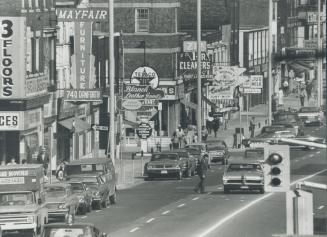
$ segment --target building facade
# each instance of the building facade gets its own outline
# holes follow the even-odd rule
[[[0,14],[2,33],[0,41],[1,54],[2,62],[0,66],[1,70],[0,119],[1,117],[0,128],[0,160],[7,162],[14,157],[18,163],[25,159],[30,163],[35,162],[41,147],[46,146],[48,152],[51,158],[56,156],[56,149],[53,145],[56,139],[56,111],[52,101],[55,96],[55,18],[54,1],[50,0],[14,0],[12,1],[0,1]]]

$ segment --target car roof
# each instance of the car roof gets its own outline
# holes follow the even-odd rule
[[[188,150],[186,149],[174,149],[173,148],[172,153],[176,152],[180,153],[181,152],[188,152]]]
[[[262,163],[258,160],[252,159],[242,159],[239,158],[235,159],[230,159],[229,161],[229,165],[234,164],[258,164]]]
[[[71,165],[88,164],[98,164],[109,163],[107,162],[111,163],[111,160],[107,158],[88,158],[84,159],[74,160],[68,163],[67,165]]]
[[[64,187],[64,188],[72,186],[68,183],[67,183],[59,182],[61,183],[57,182],[59,183],[55,183],[49,184],[50,183],[45,184],[45,187]]]
[[[74,227],[72,228],[77,227],[85,227],[83,226],[95,227],[95,225],[91,223],[74,223],[70,224],[64,223],[52,223],[48,224],[45,224],[45,227]]]
[[[206,145],[206,143],[189,143],[191,144],[187,144],[187,146],[194,145]]]

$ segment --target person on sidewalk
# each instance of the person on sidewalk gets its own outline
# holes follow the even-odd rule
[[[208,130],[207,130],[206,126],[202,126],[202,133],[201,131],[202,135],[202,141],[205,142],[207,141],[208,134]]]
[[[219,119],[215,118],[213,122],[213,131],[214,129],[215,139],[217,137],[217,133],[219,128]]]
[[[288,94],[289,85],[287,80],[284,80],[283,84],[283,88],[284,96],[286,97]]]
[[[306,92],[304,87],[302,87],[300,91],[300,96],[299,94],[301,106],[302,108],[304,105],[305,98],[306,96]]]
[[[251,117],[253,118],[250,120],[250,125],[249,129],[251,133],[251,138],[254,138],[254,133],[256,124],[255,126],[255,117]]]
[[[173,134],[171,141],[172,143],[172,148],[174,149],[178,149],[179,147],[179,138],[177,137],[176,130]]]
[[[279,88],[278,95],[278,105],[279,107],[283,107],[284,105],[284,99],[283,101],[284,94],[282,88]]]
[[[182,148],[182,145],[185,140],[185,135],[184,131],[181,126],[182,125],[179,125],[177,130],[176,131],[176,135],[179,141],[179,148]]]
[[[198,193],[200,191],[201,194],[205,193],[205,181],[207,173],[208,167],[208,163],[205,157],[203,156],[202,156],[199,161],[197,168],[197,173],[199,177],[200,181],[199,182],[196,186],[194,190],[194,191]]]

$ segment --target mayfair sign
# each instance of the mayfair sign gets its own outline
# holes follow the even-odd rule
[[[90,8],[92,9],[78,8],[74,9],[68,8],[61,8],[56,10],[56,13],[58,21],[66,21],[64,22],[72,21],[76,22],[77,21],[85,22],[90,21],[108,21],[108,10],[103,8]]]
[[[123,87],[123,95],[124,99],[155,99],[159,100],[160,99],[164,96],[164,92],[160,90],[156,90],[151,87],[152,86],[142,85],[144,86],[138,85],[128,84],[124,84]]]

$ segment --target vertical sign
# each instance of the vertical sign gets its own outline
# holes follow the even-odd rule
[[[25,80],[25,34],[25,29],[26,21],[24,17],[9,17],[1,16],[0,19],[0,87],[0,99],[3,98],[7,99],[16,98],[25,98],[24,82]]]

